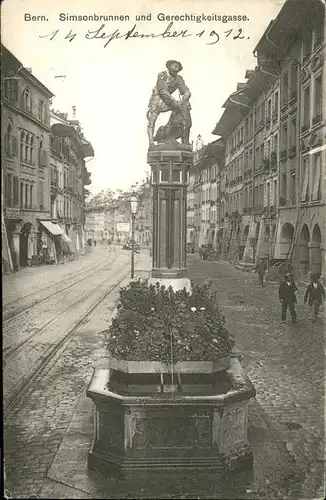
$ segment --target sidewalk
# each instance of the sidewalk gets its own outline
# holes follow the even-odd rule
[[[55,283],[59,283],[60,281],[83,271],[105,260],[112,261],[114,254],[121,250],[118,248],[114,251],[107,250],[103,245],[95,248],[92,247],[92,251],[84,255],[73,261],[69,261],[63,264],[28,267],[22,269],[18,272],[10,275],[5,275],[2,277],[3,291],[3,305],[19,298],[37,290]]]

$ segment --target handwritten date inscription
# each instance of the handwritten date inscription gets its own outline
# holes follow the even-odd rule
[[[104,41],[104,48],[106,48],[109,44],[115,40],[148,39],[158,39],[156,38],[166,39],[195,37],[205,40],[207,45],[213,45],[220,41],[221,37],[237,40],[250,37],[245,37],[241,28],[235,29],[229,29],[220,34],[214,30],[206,30],[204,29],[197,33],[191,33],[188,29],[176,30],[175,29],[172,21],[162,32],[156,33],[140,33],[137,29],[137,25],[136,24],[129,30],[122,34],[118,28],[109,33],[105,31],[106,27],[104,23],[97,30],[88,30],[88,32],[83,35],[86,40],[99,39]],[[78,36],[79,34],[70,29],[68,33],[63,35],[64,39],[70,42],[74,41]],[[39,38],[46,38],[53,40],[59,36],[60,30],[58,29],[46,35],[39,35]]]

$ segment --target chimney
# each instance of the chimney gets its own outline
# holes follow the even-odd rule
[[[25,68],[25,70],[26,70],[31,73],[32,73],[32,68]]]

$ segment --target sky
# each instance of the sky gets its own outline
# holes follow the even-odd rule
[[[126,189],[144,178],[149,170],[146,160],[148,146],[146,113],[149,99],[159,72],[165,69],[165,62],[170,59],[179,60],[183,66],[182,75],[192,94],[192,126],[190,139],[195,142],[199,133],[205,144],[216,139],[211,133],[223,111],[223,104],[236,87],[237,82],[244,82],[246,69],[252,69],[257,63],[252,51],[271,20],[276,17],[285,0],[67,0],[5,0],[2,4],[2,43],[54,94],[53,109],[72,115],[72,107],[76,105],[76,118],[80,120],[85,136],[94,145],[95,157],[86,164],[92,175],[91,193],[95,193],[105,189]],[[182,14],[247,16],[245,20],[223,23],[218,20],[202,20],[202,22],[174,20],[168,32],[185,33],[176,37],[162,36],[171,21],[165,17]],[[59,15],[114,15],[129,16],[130,20],[112,21],[61,21]],[[136,25],[134,33],[162,35],[145,38],[100,38],[101,33],[110,35],[118,30],[122,36]],[[29,16],[46,16],[46,21],[28,21]],[[161,114],[156,127],[168,121],[168,114]],[[135,21],[136,14],[145,14],[149,19],[145,21]],[[73,39],[65,38],[69,33]],[[158,15],[164,17],[160,22]]]

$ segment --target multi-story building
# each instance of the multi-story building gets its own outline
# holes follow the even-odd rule
[[[221,200],[219,181],[224,162],[224,141],[220,139],[206,146],[200,143],[194,155],[194,164],[189,173],[188,178],[187,207],[187,226],[188,242],[194,248],[198,250],[199,247],[205,246],[209,248],[215,248],[217,236],[217,228],[219,231],[220,198]]]
[[[325,255],[325,116],[326,99],[325,92],[325,45],[324,41],[325,23],[325,3],[318,0],[303,0],[296,3],[295,17],[293,17],[293,2],[287,0],[276,18],[267,29],[256,47],[258,62],[267,71],[276,74],[280,82],[280,149],[279,186],[279,215],[275,243],[274,258],[281,259],[290,258],[296,267],[304,274],[308,272],[326,274]]]
[[[51,158],[51,216],[53,222],[57,222],[63,231],[63,245],[56,245],[57,258],[62,258],[67,252],[77,257],[85,252],[85,237],[84,233],[85,215],[85,186],[91,183],[90,174],[86,169],[85,158],[95,156],[92,146],[85,138],[78,120],[74,119],[69,120],[66,113],[55,112],[51,110],[50,116],[51,132],[50,142]],[[51,228],[45,227],[46,233]]]
[[[2,146],[1,160],[2,166],[3,206],[3,232],[7,243],[6,250],[2,255],[8,255],[8,261],[2,264],[5,271],[16,271],[36,259],[42,245],[39,235],[39,220],[50,219],[51,215],[50,198],[49,144],[50,131],[49,110],[50,100],[54,95],[33,75],[31,70],[24,68],[22,64],[9,50],[2,46]]]
[[[325,27],[325,5],[319,0],[303,0],[296,3],[295,15],[293,0],[286,0],[276,19],[271,22],[254,50],[258,63],[254,70],[246,72],[246,83],[240,83],[224,104],[224,110],[213,132],[225,140],[225,169],[216,177],[221,187],[217,189],[217,210],[222,209],[222,215],[217,215],[217,241],[221,241],[221,252],[224,257],[250,266],[261,256],[269,259],[270,263],[289,261],[304,275],[308,272],[326,274],[325,259],[325,93],[324,33]],[[197,171],[194,176],[194,229],[207,243],[208,227],[206,212],[207,208],[203,172],[210,166],[205,150],[195,153]]]

